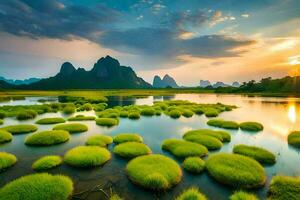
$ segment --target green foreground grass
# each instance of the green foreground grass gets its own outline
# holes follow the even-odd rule
[[[271,181],[270,187],[269,190],[269,200],[299,200],[300,198],[300,178],[298,177],[278,176],[274,176]]]
[[[176,200],[207,200],[206,196],[200,192],[198,188],[194,187],[190,187],[192,188],[189,188],[182,192],[179,196],[174,199]]]
[[[17,159],[15,155],[5,152],[0,152],[0,172],[3,171],[12,166],[17,162]]]
[[[50,155],[51,156],[46,156],[42,157],[35,161],[32,165],[32,169],[34,169],[36,171],[41,171],[51,169],[56,167],[62,164],[62,158],[60,156]]]

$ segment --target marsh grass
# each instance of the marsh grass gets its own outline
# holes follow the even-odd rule
[[[49,146],[66,142],[70,139],[70,135],[68,131],[62,130],[53,130],[49,131],[44,131],[36,133],[33,134],[26,137],[25,142],[26,145],[35,146]]]
[[[94,146],[107,147],[107,145],[111,144],[113,142],[113,138],[111,136],[103,135],[95,135],[90,137],[89,137],[86,142],[86,145],[90,146]]]
[[[196,187],[192,187],[190,188],[189,188],[183,191],[179,196],[174,199],[176,200],[207,200],[206,196],[200,192],[198,188]]]
[[[55,130],[64,130],[69,132],[70,133],[78,133],[85,132],[89,129],[88,128],[85,124],[75,123],[70,123],[66,124],[61,124],[57,125],[52,129]]]
[[[8,168],[13,166],[17,161],[17,159],[15,155],[8,153],[4,152],[0,152],[0,172],[1,172],[7,169]]]
[[[300,147],[300,131],[295,131],[291,132],[288,136],[288,144],[292,145],[296,147]]]
[[[257,132],[263,130],[263,128],[264,128],[262,124],[257,122],[244,122],[240,124],[239,127],[243,130]]]
[[[35,122],[37,124],[43,124],[41,125],[46,124],[44,125],[52,124],[65,123],[65,120],[62,118],[45,118],[41,119]]]
[[[0,144],[7,143],[7,142],[11,142],[13,138],[12,134],[9,132],[5,130],[0,130]]]
[[[203,172],[203,171],[205,168],[205,161],[198,157],[186,157],[182,165],[185,170],[191,173],[195,173],[195,174]]]
[[[241,191],[237,191],[233,193],[229,198],[229,200],[259,200],[255,194],[248,193],[248,192]]]
[[[268,199],[271,200],[299,200],[300,198],[300,179],[299,177],[295,177],[281,176],[277,175],[272,178],[269,189],[269,195]]]
[[[119,124],[119,120],[114,118],[97,118],[96,120],[96,124],[102,126],[110,127],[115,126]]]
[[[78,116],[68,118],[68,121],[91,121],[95,120],[95,117],[94,116],[90,116],[76,115]]]
[[[119,134],[113,138],[113,142],[117,144],[121,143],[130,142],[137,142],[141,143],[143,142],[143,138],[139,135],[134,133],[122,133],[120,134]]]
[[[146,145],[142,143],[136,142],[124,142],[126,143],[122,143],[115,146],[113,150],[114,153],[121,157],[128,158],[133,158],[139,156],[150,154],[152,153],[151,149]]]
[[[24,134],[33,132],[37,131],[38,128],[34,125],[26,124],[22,124],[18,125],[13,125],[2,127],[1,129],[5,130],[9,132],[14,135],[20,134]]]
[[[32,169],[36,171],[40,171],[47,170],[57,167],[62,164],[62,158],[59,156],[53,155],[49,155],[51,156],[46,156],[42,157],[35,161],[32,165]]]
[[[18,112],[18,114],[16,116],[17,119],[20,120],[24,120],[33,119],[39,114],[34,110],[26,110]]]

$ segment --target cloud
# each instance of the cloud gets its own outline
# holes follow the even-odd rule
[[[246,13],[245,13],[241,15],[241,17],[246,18],[250,17],[250,15]]]

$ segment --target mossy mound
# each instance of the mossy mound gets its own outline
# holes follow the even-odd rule
[[[15,155],[8,153],[4,152],[0,152],[0,172],[14,165],[17,161],[17,159]]]
[[[52,129],[55,130],[64,130],[69,132],[70,133],[78,133],[85,132],[89,129],[88,128],[86,125],[78,123],[70,123],[66,124],[63,124],[57,125]]]
[[[204,109],[204,113],[206,117],[217,117],[219,115],[219,111],[215,109],[211,108],[209,109]]]
[[[185,108],[182,112],[182,115],[187,118],[189,118],[193,116],[194,114],[194,112],[190,110],[186,109]]]
[[[146,108],[142,110],[141,111],[141,115],[146,116],[151,116],[155,115],[155,109],[151,108]]]
[[[255,196],[257,195],[246,192],[242,191],[241,191],[237,191],[229,197],[229,200],[260,200]]]
[[[37,146],[49,146],[57,144],[63,143],[69,140],[70,136],[69,132],[62,130],[53,130],[51,131],[44,131],[32,134],[27,137],[26,136],[25,143],[26,145]]]
[[[234,187],[243,188],[253,188],[263,186],[266,180],[265,170],[257,161],[251,158],[244,156],[235,154],[221,153],[210,156],[206,162],[206,168],[211,176],[220,183]]]
[[[264,126],[263,128],[263,125],[257,122],[244,122],[239,125],[239,126],[242,130],[251,131],[255,132],[263,130]]]
[[[63,109],[63,113],[68,115],[74,113],[75,113],[76,109],[76,107],[74,106],[65,106]]]
[[[140,118],[140,113],[138,112],[131,112],[128,114],[128,118],[131,119],[136,120]]]
[[[134,133],[121,133],[123,134],[119,134],[113,138],[113,142],[119,144],[119,143],[132,142],[138,142],[142,143],[143,142],[143,138],[139,135]]]
[[[271,181],[269,191],[269,200],[299,200],[300,198],[300,178],[298,177],[278,176],[274,176]]]
[[[66,153],[64,157],[64,161],[68,164],[75,167],[86,168],[100,166],[104,164],[109,160],[110,160],[111,156],[110,152],[105,148],[100,147],[96,146],[79,146],[70,150]]]
[[[11,133],[5,130],[0,130],[0,144],[6,143],[12,141],[13,137]]]
[[[12,125],[0,128],[7,131],[14,135],[20,134],[24,134],[33,132],[37,131],[38,128],[34,125],[27,124],[23,124],[19,125]]]
[[[17,112],[16,118],[19,120],[24,120],[33,119],[39,114],[34,110],[26,110],[22,111],[21,110],[18,114]]]
[[[119,122],[118,119],[112,118],[97,118],[96,120],[96,124],[102,126],[111,127],[117,125],[118,125]]]
[[[95,120],[95,117],[93,116],[88,116],[78,115],[74,117],[71,117],[67,120],[70,121],[91,121]]]
[[[212,119],[208,121],[207,124],[211,126],[227,129],[239,129],[239,124],[236,122],[232,121],[228,121],[221,119]]]
[[[66,121],[62,118],[44,118],[42,119],[41,119],[35,122],[37,124],[45,125],[52,124],[64,123]]]
[[[199,173],[203,172],[203,171],[205,168],[205,161],[198,157],[189,157],[185,159],[182,165],[185,170],[192,173]]]
[[[120,113],[120,117],[123,118],[127,118],[129,113],[127,112],[129,111],[121,111]]]
[[[152,153],[151,149],[146,145],[142,143],[136,142],[127,142],[119,144],[114,148],[113,152],[119,156],[126,158],[133,158],[139,156],[150,154]]]
[[[184,136],[184,140],[185,140],[196,143],[200,144],[204,146],[209,150],[215,150],[220,149],[223,145],[223,143],[218,139],[212,136],[206,135],[186,135],[188,136]]]
[[[166,139],[168,140],[164,140],[162,145],[162,149],[168,151],[177,157],[182,158],[184,158],[194,156],[199,156],[201,157],[207,155],[208,151],[206,147],[202,145],[195,143],[187,141],[176,139]]]
[[[37,171],[41,171],[51,169],[56,167],[62,164],[62,158],[59,156],[51,155],[49,156],[45,156],[41,158],[40,158],[33,163],[32,168],[33,170]]]
[[[103,135],[95,135],[90,137],[89,137],[86,142],[86,145],[91,146],[96,146],[105,147],[113,142],[113,138],[111,136]]]
[[[195,129],[197,130],[192,130],[185,133],[183,137],[183,138],[188,137],[202,135],[206,135],[214,137],[219,140],[223,142],[230,142],[231,140],[231,136],[228,132],[224,131],[218,131],[207,129]]]
[[[130,180],[134,183],[147,189],[156,190],[166,190],[178,184],[181,180],[182,176],[182,172],[179,165],[173,160],[167,157],[162,155],[155,154],[153,155],[146,155],[137,157],[133,159],[127,164],[126,168],[127,174]]]
[[[176,200],[207,200],[206,196],[200,192],[198,188],[194,187],[190,187],[192,188],[189,188],[182,192],[179,196],[174,199]]]
[[[243,144],[234,146],[233,151],[234,153],[250,157],[256,160],[262,164],[274,164],[276,163],[276,159],[275,155],[271,152],[263,148],[254,146],[242,145]]]
[[[73,182],[69,177],[61,175],[52,175],[45,173],[36,174],[24,176],[13,181],[7,184],[0,189],[0,200],[50,200],[54,199],[65,200],[69,199],[73,191]]]
[[[294,146],[296,147],[300,147],[300,131],[293,131],[295,132],[291,132],[288,136],[288,142],[289,144]]]
[[[182,114],[180,110],[179,110],[173,109],[175,110],[171,110],[169,113],[169,116],[172,118],[179,118],[181,115]]]

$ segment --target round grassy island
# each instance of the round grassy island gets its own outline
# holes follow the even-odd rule
[[[78,123],[70,123],[66,124],[63,124],[57,125],[52,129],[55,130],[64,130],[69,132],[70,133],[78,133],[85,132],[89,129],[88,128],[86,125]]]
[[[90,137],[89,137],[86,142],[86,145],[91,146],[96,146],[105,147],[113,142],[113,138],[111,136],[103,135],[95,135]]]
[[[263,148],[254,146],[242,145],[243,144],[234,146],[233,151],[234,153],[250,157],[256,160],[262,164],[274,164],[276,163],[276,159],[275,155],[271,152]]]
[[[200,144],[182,140],[176,139],[168,139],[164,140],[162,145],[162,149],[167,151],[171,153],[175,156],[180,158],[184,158],[193,156],[197,156],[201,157],[207,155],[208,151],[206,147]]]
[[[210,126],[211,126],[227,129],[239,129],[239,124],[236,122],[232,121],[228,121],[221,119],[212,119],[210,120],[206,123]]]
[[[131,119],[136,120],[140,118],[140,113],[138,112],[131,112],[128,114],[128,118]]]
[[[5,143],[10,142],[12,141],[13,137],[11,133],[5,130],[1,130],[0,128],[0,144],[1,144]]]
[[[181,180],[182,176],[182,172],[179,165],[172,159],[162,155],[155,154],[153,155],[146,155],[137,157],[133,159],[127,164],[126,169],[127,174],[129,178],[133,183],[138,185],[147,189],[156,190],[166,190],[178,184]]]
[[[49,146],[57,144],[63,143],[69,140],[70,136],[69,132],[62,130],[53,130],[51,131],[44,131],[32,134],[27,137],[26,136],[25,143],[26,145],[35,146]]]
[[[119,121],[118,119],[114,118],[97,118],[96,120],[96,124],[102,126],[110,127],[118,125]]]
[[[19,111],[21,112],[17,113],[16,118],[19,120],[23,120],[34,119],[38,114],[36,111],[32,110],[25,110],[23,111]]]
[[[186,135],[188,136],[184,136],[184,140],[185,140],[196,143],[200,144],[204,146],[209,150],[216,150],[220,149],[223,145],[223,143],[218,139],[212,136],[206,135]]]
[[[113,152],[119,156],[121,157],[128,158],[133,158],[139,156],[150,154],[152,153],[151,149],[146,145],[142,143],[136,142],[124,142],[126,143],[117,144],[119,145],[115,146]]]
[[[192,188],[189,188],[182,192],[179,196],[174,199],[176,200],[207,200],[206,196],[200,192],[198,188],[194,187],[190,187]]]
[[[17,161],[17,159],[15,155],[8,153],[4,152],[0,152],[0,172],[3,171],[8,168],[14,165]]]
[[[184,111],[183,109],[182,115],[187,118],[189,118],[193,116],[194,114],[194,112],[190,110],[186,109]]]
[[[171,110],[169,113],[169,115],[170,117],[175,119],[180,117],[182,113],[178,110],[174,109],[175,110]]]
[[[63,108],[63,113],[67,115],[71,114],[76,112],[76,107],[74,106],[67,106]]]
[[[183,138],[188,137],[196,136],[201,135],[206,135],[214,137],[222,142],[230,142],[231,140],[231,134],[226,131],[218,131],[207,129],[195,129],[197,130],[192,130],[185,133],[183,137]]]
[[[76,115],[78,116],[68,118],[68,121],[91,121],[95,120],[95,117],[93,116],[88,116],[80,115]]]
[[[121,111],[120,113],[120,117],[123,118],[127,118],[128,116],[128,111]]]
[[[189,157],[185,159],[182,165],[185,170],[191,173],[199,173],[203,172],[203,171],[205,168],[205,161],[198,157]]]
[[[155,109],[151,108],[146,108],[142,110],[141,111],[141,115],[146,116],[151,116],[155,115]]]
[[[257,195],[249,193],[247,192],[241,191],[237,191],[233,193],[229,198],[229,200],[260,200],[255,196]]]
[[[220,183],[234,187],[241,188],[254,188],[258,187],[263,186],[266,180],[265,170],[257,161],[251,158],[244,156],[235,154],[221,153],[210,156],[206,162],[206,168],[211,176]]]
[[[46,125],[50,124],[54,124],[63,123],[66,121],[62,118],[44,118],[42,119],[41,119],[37,121],[36,120],[36,124]]]
[[[271,181],[269,189],[269,196],[268,200],[299,200],[300,198],[300,178],[298,177],[278,176],[274,176]]]
[[[142,143],[143,142],[143,138],[139,135],[134,133],[121,133],[123,134],[119,134],[113,138],[113,142],[119,144],[119,143],[132,142],[138,142]]]
[[[37,131],[38,128],[34,125],[27,124],[23,124],[19,125],[12,125],[0,128],[7,131],[14,135],[20,134],[24,134],[33,132]]]
[[[101,166],[105,164],[109,159],[110,161],[111,156],[110,152],[105,148],[100,147],[96,146],[79,146],[70,150],[66,153],[64,157],[64,161],[69,165],[76,167],[83,168],[88,168],[92,167]]]
[[[263,128],[263,125],[257,122],[244,122],[239,125],[239,126],[242,130],[249,131],[257,132],[263,130],[264,126]]]
[[[288,144],[292,145],[296,147],[300,147],[300,131],[293,131],[295,132],[291,132],[288,136]]]
[[[49,200],[53,199],[66,200],[70,197],[73,191],[73,182],[69,177],[61,175],[52,175],[45,173],[38,173],[36,174],[24,176],[13,181],[7,184],[0,189],[0,200],[43,200]]]
[[[219,114],[219,112],[215,109],[205,109],[204,113],[206,117],[217,117]]]
[[[50,155],[51,156],[46,156],[42,157],[35,161],[32,165],[32,169],[36,171],[41,171],[51,169],[56,167],[62,164],[62,158],[60,156]]]

